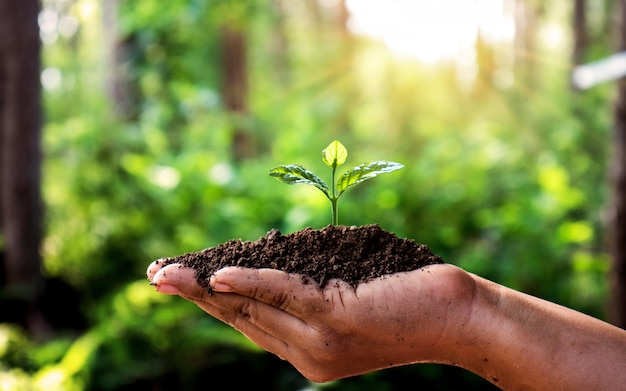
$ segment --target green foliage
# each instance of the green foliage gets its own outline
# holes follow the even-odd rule
[[[31,390],[43,378],[69,390],[170,389],[249,389],[262,384],[269,389],[401,389],[409,382],[430,389],[487,389],[488,384],[462,371],[439,366],[410,366],[321,385],[310,385],[289,365],[260,350],[236,332],[186,302],[154,293],[142,277],[149,260],[212,246],[233,238],[256,240],[272,227],[287,232],[325,224],[326,201],[303,186],[284,193],[267,184],[267,169],[278,161],[299,161],[303,166],[285,166],[281,175],[297,183],[308,183],[336,197],[351,188],[351,201],[342,205],[342,221],[357,225],[376,222],[388,230],[427,244],[447,261],[510,287],[604,318],[609,260],[604,245],[604,209],[608,191],[606,178],[609,141],[611,85],[575,95],[568,86],[569,48],[539,48],[514,59],[509,47],[491,49],[492,62],[479,63],[475,80],[466,82],[473,72],[446,64],[433,67],[391,56],[389,50],[377,43],[349,36],[323,8],[310,10],[318,2],[168,1],[119,1],[118,35],[102,26],[100,2],[81,0],[69,3],[46,0],[43,5],[58,12],[64,27],[75,19],[80,27],[74,35],[60,34],[44,46],[44,67],[60,71],[59,85],[44,91],[46,118],[43,145],[45,156],[43,187],[46,211],[46,231],[42,250],[46,274],[68,281],[81,299],[79,308],[89,325],[59,330],[47,343],[31,339],[17,327],[0,327],[0,383]],[[237,113],[224,110],[220,34],[225,24],[243,29],[248,49],[247,108]],[[311,173],[342,165],[348,155],[335,143],[318,159],[309,157],[310,148],[336,138],[343,140],[359,162],[394,156],[407,167],[382,181],[372,181],[368,190],[354,186],[384,166],[357,166],[353,174],[332,178],[332,188]],[[120,119],[103,86],[110,83],[113,68],[133,97],[132,115]],[[532,32],[553,31],[555,25],[567,32],[568,19],[546,18],[554,4],[548,1]],[[104,65],[106,37],[118,37],[123,45],[121,65]],[[245,134],[254,152],[243,160],[235,157],[234,144]],[[218,383],[222,378],[242,382],[241,387]],[[54,296],[56,309],[67,302]],[[610,50],[605,46],[591,49],[601,54]]]
[[[375,177],[383,173],[392,172],[405,166],[398,163],[386,161],[378,161],[361,164],[347,171],[335,182],[336,169],[345,163],[348,155],[347,149],[338,141],[334,139],[322,152],[322,159],[325,164],[332,169],[332,177],[330,191],[328,185],[314,173],[306,169],[300,165],[280,165],[270,170],[270,175],[280,181],[287,184],[295,184],[300,183],[312,185],[322,191],[331,203],[332,215],[332,225],[338,225],[338,200],[345,191],[367,180]]]

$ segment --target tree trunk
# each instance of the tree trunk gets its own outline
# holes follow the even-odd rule
[[[272,39],[270,48],[271,52],[271,59],[273,63],[273,70],[275,73],[278,84],[282,87],[287,86],[291,80],[291,77],[289,65],[289,44],[287,36],[286,16],[285,5],[285,0],[274,0],[272,3],[272,11],[274,16],[273,21]]]
[[[514,42],[515,64],[515,69],[516,78],[521,74],[521,80],[530,88],[536,83],[536,65],[538,33],[540,26],[541,17],[544,11],[542,3],[538,2],[532,2],[521,0],[515,0],[515,38]]]
[[[1,214],[0,227],[4,240],[4,280],[6,294],[16,298],[22,303],[23,316],[22,323],[33,328],[37,328],[33,304],[41,284],[41,257],[39,251],[42,234],[42,207],[40,189],[41,154],[40,147],[42,116],[40,82],[40,42],[38,24],[40,5],[37,0],[0,0],[0,206]]]
[[[118,14],[119,0],[102,0],[103,11],[104,39],[108,62],[106,78],[106,89],[115,117],[123,121],[134,121],[138,119],[139,113],[139,93],[137,84],[130,74],[129,64],[131,63],[130,59],[134,54],[136,50],[136,40],[134,35],[123,37],[120,36],[117,20],[118,20]]]
[[[626,80],[622,79],[618,83],[618,87],[614,117],[615,124],[614,128],[613,153],[613,164],[611,168],[611,175],[614,190],[612,203],[610,211],[610,227],[609,231],[610,237],[612,262],[611,277],[611,288],[610,321],[619,327],[626,328]],[[626,3],[620,2],[620,51],[626,50]]]
[[[346,35],[350,35],[349,24],[350,14],[345,0],[340,0],[337,5],[338,9],[338,19],[339,29]]]
[[[572,60],[574,66],[580,65],[584,63],[587,49],[588,39],[588,33],[586,17],[586,0],[574,0],[573,21],[573,37]]]
[[[255,153],[254,142],[249,129],[246,129],[245,120],[248,113],[247,100],[248,89],[247,74],[247,51],[245,34],[241,29],[226,26],[222,29],[221,38],[223,81],[223,96],[225,107],[231,114],[233,118],[233,153],[235,162],[238,163],[247,158],[253,157]]]

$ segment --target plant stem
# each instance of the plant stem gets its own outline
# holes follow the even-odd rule
[[[332,213],[332,225],[337,227],[338,223],[338,214],[337,205],[338,197],[336,197],[335,172],[336,174],[336,165],[333,165],[332,169],[331,180],[331,197],[330,197]]]
[[[333,198],[331,199],[332,217],[332,224],[333,226],[337,226],[338,224],[338,217],[337,202],[337,198]]]

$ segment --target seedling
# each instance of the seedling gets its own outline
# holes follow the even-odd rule
[[[404,167],[402,164],[388,161],[377,161],[361,164],[342,174],[336,182],[335,181],[337,168],[345,162],[348,155],[347,150],[339,141],[335,140],[328,145],[322,152],[322,159],[325,164],[332,169],[331,180],[331,187],[314,173],[297,164],[283,165],[279,165],[270,170],[269,175],[286,184],[296,184],[300,183],[307,184],[314,186],[324,193],[331,203],[332,215],[332,225],[338,225],[338,200],[345,191],[367,180],[375,177],[380,174],[394,171]]]

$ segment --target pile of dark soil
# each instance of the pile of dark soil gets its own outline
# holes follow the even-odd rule
[[[256,241],[232,240],[212,248],[163,259],[164,264],[178,263],[195,269],[198,282],[208,288],[208,280],[215,271],[226,266],[238,266],[252,268],[270,268],[282,270],[289,273],[298,273],[315,281],[323,287],[330,279],[339,278],[355,287],[359,284],[381,276],[394,273],[414,270],[427,265],[444,263],[440,257],[433,254],[427,246],[408,239],[399,238],[394,234],[381,229],[378,225],[368,225],[359,227],[337,226],[330,226],[317,230],[309,228],[285,235],[274,229],[268,232],[266,236]]]

